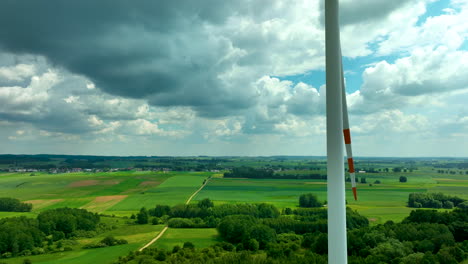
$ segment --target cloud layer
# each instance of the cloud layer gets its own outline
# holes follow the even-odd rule
[[[5,1],[0,4],[0,119],[6,152],[25,153],[51,152],[111,154],[167,154],[258,155],[281,154],[324,155],[325,128],[325,86],[316,87],[308,82],[289,77],[324,70],[324,53],[323,1],[248,1],[140,1],[136,3],[120,0],[63,2],[59,0],[47,1]],[[445,8],[437,13],[428,13],[427,9],[437,1],[412,0],[390,1],[370,0],[362,1],[342,0],[341,5],[342,43],[344,56],[354,63],[365,60],[374,62],[361,68],[362,87],[347,96],[358,155],[409,156],[468,155],[447,140],[467,142],[468,136],[460,127],[464,127],[468,110],[464,102],[468,97],[468,54],[466,43],[468,27],[464,20],[468,14],[468,3],[458,0],[445,3]],[[422,135],[411,143],[421,152],[385,148],[379,138],[395,143],[417,133]],[[429,139],[434,148],[421,150]]]

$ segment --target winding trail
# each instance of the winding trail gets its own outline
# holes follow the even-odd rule
[[[148,247],[154,243],[163,236],[163,235],[167,230],[170,227],[166,226],[165,226],[163,230],[160,231],[158,235],[145,245],[138,250],[141,251]],[[189,204],[192,199],[205,187],[209,180],[209,178],[207,178],[202,186],[189,197],[185,204]]]
[[[188,205],[193,198],[205,187],[209,180],[209,178],[207,178],[206,180],[205,178],[205,183],[195,192],[189,197],[185,204]]]
[[[143,250],[155,242],[167,231],[168,227],[169,226],[165,226],[163,230],[154,238],[149,242],[141,248],[138,250],[141,251]]]

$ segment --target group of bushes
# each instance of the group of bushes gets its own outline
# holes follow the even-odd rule
[[[4,198],[0,198],[0,211],[7,212],[27,212],[31,211],[32,207],[32,204],[28,203],[23,203],[18,200],[19,199],[5,197]]]
[[[74,237],[83,232],[96,230],[100,220],[99,215],[87,211],[83,209],[65,208],[59,208],[41,212],[36,219],[23,217],[13,217],[0,219],[0,253],[3,257],[7,257],[21,255],[40,254],[46,252],[51,251],[51,245],[58,240],[58,248],[62,248],[59,242],[64,239]]]
[[[324,205],[318,200],[317,196],[311,193],[307,193],[309,194],[304,194],[300,195],[299,200],[299,206],[302,207],[321,207]]]
[[[415,208],[440,208],[451,209],[454,207],[464,208],[468,208],[468,202],[461,198],[454,196],[449,196],[442,193],[410,193],[408,200],[408,206]]]
[[[116,239],[116,238],[112,236],[108,236],[106,237],[97,243],[93,243],[83,246],[84,249],[95,248],[99,248],[113,246],[117,245],[128,244],[128,241],[124,239]]]
[[[156,224],[160,223],[161,219],[169,220],[170,226],[189,227],[215,227],[219,223],[219,219],[229,215],[249,215],[260,218],[269,218],[278,217],[280,214],[279,210],[273,205],[264,203],[260,204],[223,204],[215,207],[209,199],[203,199],[198,204],[180,205],[176,205],[172,207],[161,205],[156,205],[156,207],[148,210],[142,208],[138,214],[134,217],[139,224],[146,224],[150,222]],[[180,220],[180,218],[191,219],[190,221],[184,220]],[[151,220],[151,216],[155,217]]]

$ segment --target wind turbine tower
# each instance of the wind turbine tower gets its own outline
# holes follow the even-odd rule
[[[341,52],[339,26],[339,5],[338,0],[325,0],[325,28],[326,60],[326,89],[327,143],[327,172],[328,228],[328,263],[333,264],[347,264],[347,258],[346,213],[345,200],[344,158],[343,126],[343,113],[342,98],[343,94]]]

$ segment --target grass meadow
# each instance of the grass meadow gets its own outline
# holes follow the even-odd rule
[[[189,241],[193,243],[197,248],[207,247],[221,241],[215,228],[193,228],[187,229],[181,228],[179,229],[169,228],[159,240],[154,243],[151,247],[155,247],[164,249],[168,250],[172,250],[173,247],[177,245],[182,247],[185,242]]]

